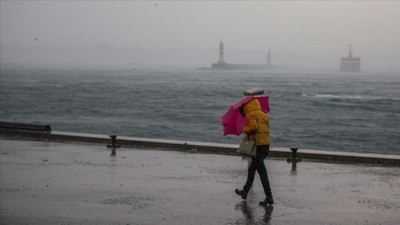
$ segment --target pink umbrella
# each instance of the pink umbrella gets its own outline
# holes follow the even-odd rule
[[[222,116],[222,124],[224,128],[224,136],[231,134],[237,135],[238,136],[241,134],[246,122],[245,118],[240,114],[240,112],[239,108],[254,98],[257,98],[260,103],[262,111],[266,113],[270,112],[269,101],[269,96],[247,96],[239,102],[232,105],[228,111]]]

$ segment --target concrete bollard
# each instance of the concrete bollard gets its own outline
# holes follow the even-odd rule
[[[117,135],[110,135],[111,140],[111,144],[107,144],[107,148],[112,148],[111,155],[111,156],[115,156],[116,154],[116,148],[118,148],[121,146],[118,144],[116,144],[116,139]]]
[[[292,163],[292,167],[291,171],[292,173],[296,173],[297,171],[297,163],[301,161],[301,159],[299,158],[297,158],[297,154],[298,148],[290,148],[290,149],[292,152],[291,158],[287,158],[287,162],[290,163]]]

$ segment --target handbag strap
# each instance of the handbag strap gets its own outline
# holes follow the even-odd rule
[[[255,143],[257,146],[257,133],[259,128],[258,121],[258,117],[259,116],[255,115],[257,127],[257,129],[255,133]]]

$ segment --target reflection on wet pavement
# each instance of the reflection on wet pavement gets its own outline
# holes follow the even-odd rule
[[[294,176],[285,160],[267,159],[266,164],[275,202],[274,207],[263,207],[258,204],[265,197],[258,175],[245,203],[234,192],[235,188],[241,186],[247,175],[247,161],[235,156],[214,155],[177,152],[152,149],[138,149],[118,148],[118,153],[114,156],[110,156],[110,150],[101,145],[89,144],[14,141],[1,139],[0,144],[0,212],[1,224],[28,224],[32,225],[53,224],[97,224],[101,225],[132,224],[169,224],[176,225],[199,224],[217,225],[224,224],[285,224],[289,225],[330,224],[374,224],[397,225],[400,220],[400,168],[322,163],[302,161]]]
[[[255,211],[252,207],[248,205],[246,201],[242,201],[242,202],[238,204],[235,206],[235,210],[240,211],[243,213],[243,218],[238,219],[234,224],[241,224],[245,225],[262,224],[269,225],[271,224],[272,214],[274,207],[275,206],[269,206],[261,207],[264,209],[264,213],[262,217],[258,218],[256,217],[255,219],[254,215]]]

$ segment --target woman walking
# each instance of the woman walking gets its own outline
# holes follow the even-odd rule
[[[269,128],[269,116],[261,110],[261,106],[256,97],[247,103],[240,109],[242,114],[247,120],[247,125],[243,128],[243,132],[248,135],[248,140],[255,140],[257,147],[256,152],[256,156],[251,158],[252,160],[248,169],[248,173],[247,180],[242,190],[236,189],[235,193],[242,197],[242,199],[246,199],[249,191],[251,187],[254,180],[256,171],[257,171],[260,177],[266,198],[258,204],[265,206],[274,204],[267,172],[264,161],[269,152],[270,141]]]

